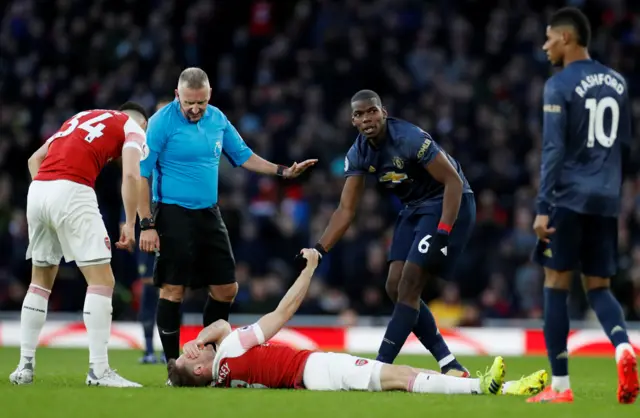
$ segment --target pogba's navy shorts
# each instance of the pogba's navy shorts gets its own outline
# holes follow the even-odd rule
[[[409,208],[402,210],[398,216],[388,259],[390,261],[409,261],[424,267],[431,237],[435,236],[442,213],[442,202],[431,206],[415,208]],[[442,278],[450,278],[454,271],[454,266],[462,253],[472,233],[476,217],[476,205],[473,193],[464,193],[462,197],[458,217],[454,225],[449,238],[447,261],[444,267]]]
[[[533,261],[545,267],[559,271],[572,271],[579,268],[583,275],[605,278],[611,278],[617,271],[617,254],[618,232],[617,218],[577,213],[567,208],[557,207],[551,211],[550,216],[549,226],[557,229],[550,237],[550,243],[538,242],[533,255]]]

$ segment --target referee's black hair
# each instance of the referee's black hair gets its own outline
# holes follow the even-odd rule
[[[565,25],[570,26],[576,31],[577,37],[577,44],[585,48],[589,46],[591,35],[591,26],[589,20],[583,12],[574,7],[565,7],[555,12],[551,17],[549,24],[550,27],[565,26]]]
[[[145,121],[148,121],[148,116],[147,112],[144,107],[137,103],[131,101],[127,101],[119,107],[118,111],[124,111],[129,110],[134,111],[139,113],[144,117]]]
[[[376,91],[364,89],[366,90],[361,90],[354,94],[351,99],[351,103],[353,103],[357,101],[368,100],[373,100],[377,101],[378,105],[382,106],[382,102],[380,96],[375,92]]]

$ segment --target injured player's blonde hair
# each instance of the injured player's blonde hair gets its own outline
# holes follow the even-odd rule
[[[170,359],[167,364],[168,378],[172,386],[181,387],[198,387],[203,386],[201,377],[196,375],[186,367],[183,365],[178,365],[175,359]]]

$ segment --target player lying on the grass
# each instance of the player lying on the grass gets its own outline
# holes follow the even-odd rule
[[[183,356],[168,362],[169,378],[173,386],[198,386],[305,389],[330,391],[345,390],[380,391],[402,391],[422,393],[459,394],[530,394],[539,392],[545,387],[547,375],[543,370],[504,386],[505,366],[502,357],[497,357],[488,371],[476,379],[449,376],[432,371],[397,365],[391,365],[342,353],[330,353],[296,349],[283,345],[275,345],[267,343],[293,316],[304,299],[314,271],[318,263],[319,253],[312,249],[303,249],[302,254],[307,261],[307,266],[283,298],[276,310],[264,316],[256,324],[232,331],[227,321],[219,320],[202,330],[196,339],[185,344]]]

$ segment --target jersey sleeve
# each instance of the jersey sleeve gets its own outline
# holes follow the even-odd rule
[[[344,177],[347,177],[361,175],[365,175],[366,171],[363,166],[362,161],[360,154],[357,149],[357,144],[353,144],[347,153],[345,157],[344,166]]]
[[[225,358],[233,358],[240,357],[250,349],[265,342],[264,332],[256,322],[255,324],[234,330],[223,340],[216,351],[213,363],[214,383],[218,380],[220,366],[220,362]]]
[[[415,159],[420,165],[425,166],[429,165],[433,161],[440,151],[440,148],[427,132],[421,130],[410,142],[408,159]]]
[[[263,332],[261,328],[257,322],[255,324],[238,329],[238,335],[241,346],[244,350],[248,350],[255,346],[265,343],[265,337]]]
[[[565,148],[567,109],[566,101],[562,90],[552,78],[545,83],[543,102],[543,136],[539,191],[536,206],[537,213],[543,215],[548,215],[553,201],[553,193],[561,171]]]
[[[253,153],[244,141],[236,129],[226,117],[224,117],[224,121],[225,125],[223,135],[223,139],[222,150],[225,156],[234,167],[242,166],[250,157]]]
[[[126,148],[134,148],[138,150],[141,154],[140,160],[143,160],[149,156],[149,150],[146,141],[146,134],[142,128],[132,119],[128,118],[124,125],[124,132],[125,138],[123,147],[123,151]]]
[[[141,176],[146,178],[150,177],[155,166],[160,153],[164,147],[167,139],[167,129],[165,120],[162,113],[158,113],[149,119],[146,137],[147,141],[148,153],[148,157],[141,161]]]

